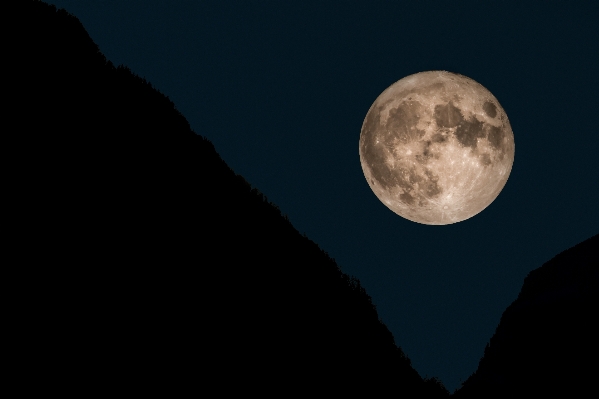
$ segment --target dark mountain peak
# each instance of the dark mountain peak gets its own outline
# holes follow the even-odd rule
[[[599,334],[595,316],[599,313],[599,234],[561,253],[527,276],[519,296],[504,312],[495,333],[486,348],[477,370],[455,394],[455,398],[502,398],[524,394],[543,396],[577,397],[594,388],[594,365],[599,354],[596,338]]]
[[[10,55],[23,66],[15,71],[16,81],[23,83],[18,111],[8,115],[9,124],[17,127],[21,144],[14,149],[24,167],[16,182],[22,186],[13,202],[28,211],[27,245],[40,257],[40,270],[36,271],[43,300],[36,301],[36,311],[44,324],[40,340],[53,343],[39,349],[59,364],[73,364],[60,372],[67,377],[52,379],[66,384],[84,383],[87,390],[173,394],[216,392],[225,395],[295,396],[322,392],[331,395],[400,396],[414,398],[447,397],[447,392],[436,379],[422,380],[379,317],[370,298],[358,280],[343,273],[332,257],[295,229],[275,204],[227,166],[207,139],[196,134],[168,98],[124,66],[116,67],[105,58],[74,16],[39,1],[28,1],[20,11],[23,51]]]
[[[599,257],[598,253],[599,243],[599,235],[596,235],[562,252],[547,262],[541,267],[530,272],[525,279],[521,291],[518,296],[519,301],[538,299],[547,296],[565,294],[582,294],[586,292],[585,287],[592,288],[592,283],[599,280]],[[596,284],[595,289],[599,288]]]

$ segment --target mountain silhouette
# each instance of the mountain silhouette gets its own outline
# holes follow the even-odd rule
[[[517,298],[504,312],[495,333],[487,346],[477,369],[452,396],[456,398],[504,398],[522,395],[532,397],[585,397],[597,388],[596,380],[599,330],[597,319],[599,311],[599,234],[559,254],[539,268],[529,273]]]
[[[11,112],[7,113],[7,126],[14,126],[12,153],[19,165],[13,176],[13,209],[26,209],[26,219],[15,225],[30,256],[40,267],[30,278],[40,299],[35,301],[36,318],[44,327],[35,337],[39,343],[36,357],[45,367],[48,383],[65,390],[83,386],[88,391],[164,394],[202,392],[237,395],[251,393],[277,397],[318,392],[331,395],[400,396],[414,398],[435,398],[449,395],[437,378],[421,379],[378,316],[374,304],[357,279],[342,273],[335,261],[306,236],[299,233],[275,205],[227,166],[207,139],[194,133],[170,100],[124,66],[116,67],[106,59],[75,16],[40,1],[13,2],[18,49],[8,58],[13,60]]]
[[[123,65],[116,67],[104,57],[77,18],[39,0],[9,2],[14,47],[9,45],[8,106],[5,111],[5,148],[12,161],[6,182],[11,250],[22,259],[22,292],[32,294],[25,317],[35,322],[28,336],[35,371],[43,377],[45,389],[77,392],[178,394],[216,392],[220,395],[256,393],[266,396],[329,394],[374,397],[437,398],[450,396],[439,380],[421,378],[380,319],[373,303],[358,280],[343,273],[334,260],[307,237],[298,232],[276,205],[227,166],[208,139],[196,134],[168,98]],[[597,332],[598,240],[596,236],[560,254],[528,276],[516,301],[505,311],[476,371],[453,396],[460,398],[512,397],[515,393],[579,395],[594,388]]]

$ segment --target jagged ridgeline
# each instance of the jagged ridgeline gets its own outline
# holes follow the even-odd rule
[[[599,312],[599,235],[596,235],[559,254],[539,268],[529,273],[517,298],[504,312],[495,333],[486,348],[475,373],[467,379],[453,397],[460,399],[526,397],[582,398],[597,390],[597,369],[599,326],[597,319]]]
[[[53,384],[81,384],[93,391],[173,393],[214,391],[223,396],[257,394],[280,397],[315,393],[375,397],[435,398],[448,395],[436,379],[422,380],[395,342],[360,283],[341,272],[335,261],[304,235],[298,233],[279,209],[225,164],[208,140],[194,133],[170,100],[124,66],[115,67],[102,55],[77,18],[40,1],[17,1],[16,16],[20,23],[17,53],[8,58],[16,63],[16,111],[8,117],[21,144],[13,149],[21,157],[24,206],[29,206],[34,233],[30,244],[43,261],[47,292],[39,306],[46,322],[44,331],[56,338],[50,351],[67,366]]]

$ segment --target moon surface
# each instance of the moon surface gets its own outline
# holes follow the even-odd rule
[[[493,202],[505,185],[512,168],[515,150],[514,137],[507,115],[497,100],[484,86],[465,76],[445,71],[427,71],[408,76],[396,82],[379,95],[368,111],[361,130],[359,145],[360,162],[367,182],[377,197],[393,212],[413,222],[430,225],[445,225],[463,221],[479,213]]]

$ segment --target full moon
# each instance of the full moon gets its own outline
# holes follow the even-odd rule
[[[359,143],[360,162],[366,179],[373,192],[388,208],[405,219],[426,225],[446,225],[466,220],[479,213],[492,203],[506,184],[513,165],[515,149],[513,133],[505,111],[494,96],[482,85],[465,76],[444,71],[427,71],[408,76],[391,85],[374,101],[363,122]]]

